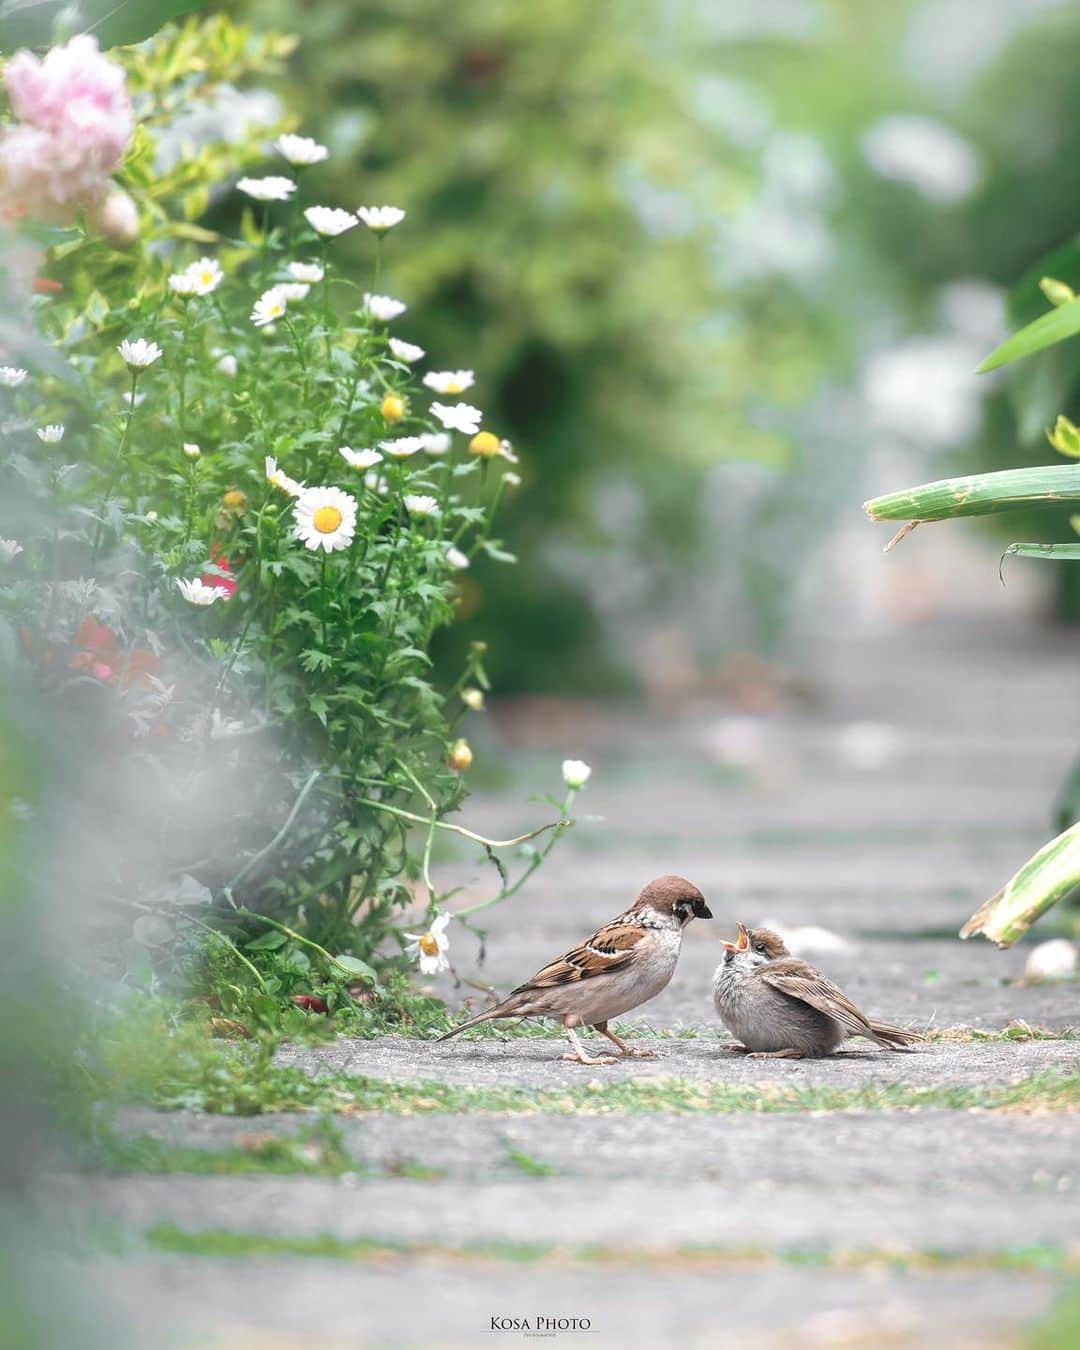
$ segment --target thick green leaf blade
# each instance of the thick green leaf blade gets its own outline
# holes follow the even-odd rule
[[[9,54],[19,47],[43,48],[52,45],[58,31],[56,21],[61,12],[65,14],[64,31],[71,34],[87,32],[97,37],[102,48],[135,43],[153,35],[168,21],[202,7],[204,0],[79,0],[75,6],[64,0],[0,0],[0,52]]]
[[[1080,333],[1080,298],[1045,313],[1014,334],[991,353],[977,368],[977,373],[985,373],[1028,356]]]
[[[967,922],[960,931],[961,939],[980,933],[1001,947],[1008,947],[1024,934],[1041,914],[1080,887],[1080,823],[1053,839],[1028,860],[1000,891],[984,904]]]
[[[873,499],[864,504],[864,510],[874,520],[933,521],[965,516],[990,514],[1039,503],[1052,504],[1080,500],[1080,464],[1066,464],[1012,470],[940,480]]]

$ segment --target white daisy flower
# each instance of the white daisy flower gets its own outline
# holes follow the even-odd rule
[[[315,206],[305,209],[304,216],[310,226],[317,234],[327,237],[335,237],[354,227],[359,223],[356,217],[349,212],[341,209],[322,206]]]
[[[385,476],[380,475],[375,472],[371,471],[365,474],[364,481],[365,488],[381,496],[386,496],[388,491],[388,481]]]
[[[184,442],[182,448],[184,456],[193,461],[198,460],[201,456],[201,447],[196,443],[190,443]]]
[[[367,470],[384,461],[383,456],[379,451],[372,449],[355,450],[348,446],[339,447],[339,453],[351,467],[360,470]]]
[[[446,551],[446,559],[450,566],[457,570],[463,570],[470,567],[470,560],[464,552],[451,544]]]
[[[278,283],[275,288],[288,302],[301,301],[310,293],[310,285],[298,282],[290,282],[288,283]]]
[[[0,386],[15,388],[22,384],[28,377],[28,370],[4,365],[0,367]]]
[[[185,273],[189,278],[193,278],[196,286],[195,293],[201,296],[207,295],[215,291],[224,279],[224,273],[217,260],[204,256],[185,269]]]
[[[327,160],[329,153],[328,148],[311,138],[285,133],[274,142],[274,148],[293,166],[308,166]]]
[[[405,934],[407,941],[404,953],[411,958],[418,960],[421,973],[429,975],[435,974],[451,969],[447,954],[449,947],[449,941],[445,931],[450,921],[450,915],[439,913],[427,931],[421,934]]]
[[[230,353],[225,353],[220,356],[216,367],[219,372],[225,375],[229,378],[235,378],[238,371],[238,362],[236,356]]]
[[[0,538],[0,560],[10,563],[19,553],[23,552],[23,546],[14,539],[8,539]]]
[[[389,322],[404,313],[408,307],[402,302],[389,296],[365,293],[364,298],[365,306],[370,314],[376,319],[383,322]]]
[[[424,448],[422,436],[409,436],[379,442],[380,449],[393,458],[407,458],[413,456]]]
[[[271,175],[259,179],[247,177],[240,179],[236,185],[239,190],[258,202],[278,202],[288,200],[296,188],[296,183],[287,177]]]
[[[467,435],[473,435],[478,431],[482,418],[482,411],[462,401],[452,405],[445,405],[434,401],[431,406],[431,411],[447,430],[457,430]]]
[[[577,760],[565,760],[562,765],[562,773],[564,781],[567,787],[574,790],[579,790],[586,784],[592,773],[591,767],[583,761]]]
[[[279,287],[272,287],[263,293],[255,303],[251,316],[251,322],[257,327],[264,327],[283,317],[287,309],[287,302]]]
[[[309,285],[316,284],[322,281],[324,276],[324,269],[320,264],[295,261],[288,264],[288,271],[295,281]]]
[[[289,476],[279,468],[275,457],[266,456],[264,460],[265,477],[269,483],[295,497],[299,495],[304,489],[304,485]]]
[[[295,536],[311,550],[323,550],[328,553],[346,548],[351,544],[355,533],[357,506],[356,499],[340,489],[331,486],[308,488],[302,491],[294,506]]]
[[[423,449],[427,454],[437,456],[447,453],[451,447],[452,439],[447,432],[436,432],[434,433],[423,433],[420,438],[423,443]]]
[[[396,359],[406,363],[413,363],[423,358],[426,354],[424,349],[414,344],[392,337],[388,341],[389,350]]]
[[[65,428],[63,424],[49,424],[36,430],[36,434],[43,443],[50,444],[54,444],[59,442],[63,439],[65,432]]]
[[[198,578],[188,580],[177,578],[176,583],[184,599],[194,605],[205,607],[214,604],[217,600],[228,598],[229,592],[222,586],[209,585]]]
[[[147,368],[158,360],[163,354],[162,349],[154,342],[139,338],[134,340],[127,339],[121,342],[117,349],[130,370],[139,370]]]
[[[438,517],[441,512],[437,499],[429,495],[407,495],[402,499],[406,509],[411,515],[426,517]]]
[[[179,296],[193,296],[197,294],[198,286],[197,279],[186,271],[172,274],[168,277],[167,285],[170,291]]]
[[[474,372],[470,370],[458,370],[456,371],[429,372],[424,375],[422,383],[434,392],[443,395],[458,395],[469,389],[475,382]]]
[[[521,485],[522,481],[521,476],[513,472],[508,472],[503,475],[502,481],[509,487],[515,488]]]
[[[392,206],[369,207],[364,206],[357,208],[356,214],[371,231],[378,233],[385,233],[405,218],[406,212],[399,208]]]

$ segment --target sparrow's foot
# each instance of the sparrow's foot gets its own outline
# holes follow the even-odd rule
[[[652,1059],[658,1057],[658,1052],[652,1049],[644,1048],[635,1048],[624,1044],[622,1050],[624,1056],[637,1059]]]
[[[618,1062],[617,1057],[608,1055],[594,1056],[586,1054],[567,1053],[559,1057],[561,1061],[588,1066],[595,1066],[612,1065]]]
[[[720,1043],[720,1048],[727,1051],[747,1055],[750,1053],[747,1047],[743,1043],[736,1041],[729,1041]]]
[[[804,1057],[804,1052],[800,1050],[792,1048],[769,1051],[746,1052],[749,1058],[800,1058]]]

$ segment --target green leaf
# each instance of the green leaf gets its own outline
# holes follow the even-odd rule
[[[375,981],[377,977],[375,970],[366,962],[350,954],[335,955],[335,962],[350,973]]]
[[[1080,885],[1080,825],[1074,825],[1047,844],[1022,866],[1006,885],[971,917],[960,931],[961,939],[980,933],[1001,947],[1009,947],[1024,934],[1042,913],[1074,892]]]
[[[1012,555],[1030,558],[1040,558],[1064,560],[1080,560],[1080,544],[1046,543],[1012,543],[1002,552],[1002,563],[1006,556]]]
[[[1057,503],[1080,500],[1080,465],[1073,464],[1019,469],[941,480],[879,497],[864,503],[864,509],[872,519],[922,522],[1007,511],[1021,505]]]
[[[102,48],[133,44],[151,36],[170,20],[203,7],[203,0],[79,0],[75,5],[66,0],[0,0],[0,50],[9,53],[19,47],[48,47],[59,37],[86,31],[96,36]],[[56,23],[62,11],[66,15],[62,32]]]
[[[265,934],[252,940],[245,944],[245,949],[251,951],[273,951],[283,946],[289,940],[285,934],[275,929]]]
[[[1080,333],[1080,298],[1062,305],[1044,314],[1014,334],[991,353],[977,368],[977,373],[985,373],[1035,353]]]

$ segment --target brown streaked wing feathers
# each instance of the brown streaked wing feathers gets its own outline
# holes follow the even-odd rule
[[[795,958],[772,961],[760,970],[760,978],[779,991],[801,1001],[836,1020],[852,1035],[875,1036],[869,1021],[844,993],[813,966]]]
[[[614,922],[603,927],[584,943],[549,964],[511,994],[510,998],[529,989],[553,987],[575,982],[622,969],[629,963],[634,949],[644,936],[644,931],[639,925]]]

